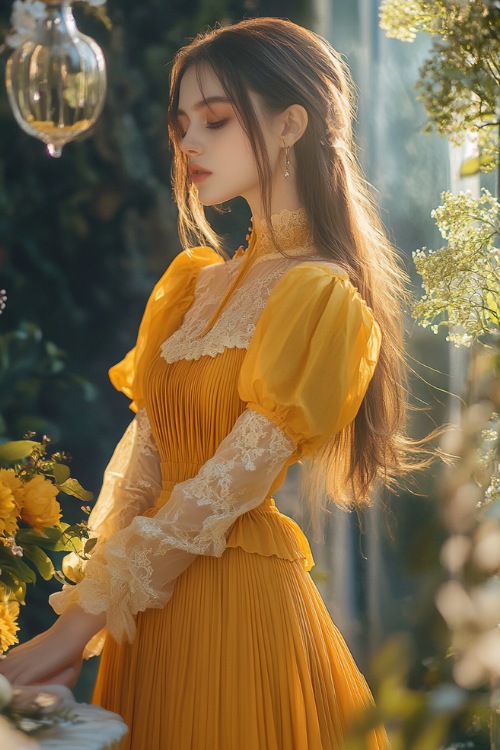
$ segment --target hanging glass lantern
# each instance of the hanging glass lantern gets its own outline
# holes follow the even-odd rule
[[[47,6],[45,18],[38,21],[33,35],[14,50],[7,62],[6,71],[6,86],[11,107],[18,123],[23,130],[47,144],[47,150],[51,156],[60,157],[64,145],[89,130],[99,117],[104,104],[106,88],[106,69],[102,50],[94,40],[80,33],[77,28],[71,7],[71,0],[44,0]]]

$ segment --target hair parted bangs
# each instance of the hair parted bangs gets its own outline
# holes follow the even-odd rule
[[[173,153],[172,175],[174,196],[179,212],[179,234],[183,245],[208,244],[224,255],[220,240],[210,226],[189,175],[187,158],[180,148],[182,133],[177,119],[180,85],[184,73],[194,65],[201,91],[203,87],[203,71],[208,68],[216,74],[250,142],[257,166],[261,190],[261,200],[269,229],[273,237],[271,221],[272,175],[263,134],[249,92],[259,95],[264,111],[277,114],[293,104],[303,105],[309,116],[305,132],[293,148],[299,197],[308,214],[313,241],[318,253],[344,267],[353,283],[372,310],[382,332],[383,340],[379,362],[355,421],[319,451],[306,473],[313,514],[322,504],[322,493],[316,491],[322,483],[333,500],[339,505],[368,504],[370,491],[377,477],[390,487],[398,476],[428,463],[419,456],[419,445],[404,434],[407,409],[406,364],[403,353],[403,308],[407,278],[400,265],[397,253],[385,234],[373,197],[357,160],[352,128],[355,111],[354,87],[347,65],[326,40],[316,34],[284,19],[263,17],[203,32],[176,54],[172,68],[169,108],[169,131]],[[279,249],[279,236],[274,241]]]

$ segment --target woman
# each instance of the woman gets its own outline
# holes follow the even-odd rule
[[[109,372],[113,384],[131,399],[134,418],[111,459],[90,524],[99,539],[81,581],[52,596],[52,605],[61,616],[51,629],[9,653],[1,669],[15,683],[75,681],[83,654],[98,653],[107,632],[94,699],[123,715],[131,729],[127,746],[135,750],[339,750],[351,724],[372,704],[371,695],[308,574],[313,562],[307,541],[295,522],[279,513],[272,498],[292,462],[308,457],[314,470],[310,485],[323,476],[335,502],[364,504],[377,476],[387,483],[405,468],[403,363],[401,357],[401,272],[371,204],[353,154],[351,98],[347,72],[337,53],[321,38],[287,21],[263,17],[207,32],[178,53],[173,66],[169,114],[174,160],[173,182],[182,242],[202,244],[181,253],[158,282],[148,302],[134,349]],[[249,247],[224,262],[218,238],[205,220],[203,209],[237,197],[246,198],[253,215]],[[381,727],[366,736],[370,750],[389,747]],[[319,493],[310,493],[313,511],[320,506]]]

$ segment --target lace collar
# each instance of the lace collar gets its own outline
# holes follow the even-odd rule
[[[295,210],[285,209],[278,213],[273,214],[270,218],[275,240],[278,244],[279,250],[274,243],[273,237],[265,219],[252,219],[252,225],[247,236],[248,246],[246,250],[240,248],[237,252],[237,257],[243,255],[253,263],[263,260],[281,258],[285,256],[293,257],[303,255],[311,255],[311,249],[313,244],[311,231],[305,207]]]
[[[248,237],[249,241],[247,249],[239,248],[234,257],[243,256],[238,272],[233,281],[222,298],[219,305],[201,333],[201,337],[205,336],[213,327],[237,288],[243,281],[255,264],[264,260],[287,257],[312,256],[311,248],[312,242],[306,211],[303,207],[293,211],[286,209],[271,216],[271,223],[278,242],[284,254],[275,248],[271,233],[264,220],[252,220],[252,226]]]

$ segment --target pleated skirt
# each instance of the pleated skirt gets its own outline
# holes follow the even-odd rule
[[[119,750],[340,750],[348,728],[372,702],[371,693],[302,561],[250,553],[240,547],[228,547],[220,558],[200,556],[178,579],[171,599],[163,610],[147,610],[137,617],[137,634],[133,644],[118,644],[108,637],[101,660],[93,701],[122,715],[131,730]],[[366,737],[366,750],[387,750],[389,742],[382,727]]]

